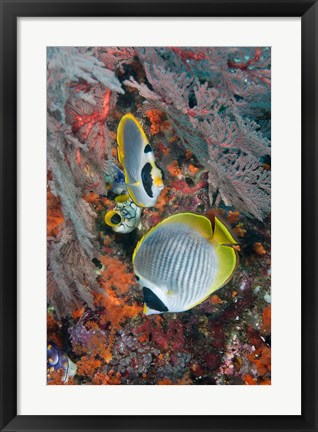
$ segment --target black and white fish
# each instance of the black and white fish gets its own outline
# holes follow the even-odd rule
[[[144,297],[144,311],[145,315],[169,312],[179,312],[188,310],[199,304],[215,291],[227,283],[232,276],[237,265],[237,254],[233,247],[237,243],[228,230],[217,217],[213,226],[209,219],[201,215],[190,213],[180,213],[169,217],[150,230],[138,243],[133,254],[133,261],[134,271],[143,289]]]
[[[155,205],[158,197],[164,187],[163,178],[163,173],[156,163],[155,157],[152,148],[146,135],[138,121],[133,115],[129,113],[121,118],[118,128],[117,134],[118,150],[118,158],[124,170],[125,180],[128,193],[131,198],[138,207],[151,207]]]

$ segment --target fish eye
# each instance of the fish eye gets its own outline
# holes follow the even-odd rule
[[[111,222],[115,225],[119,224],[121,222],[121,218],[119,214],[117,213],[115,213],[111,218]]]
[[[119,212],[117,211],[111,210],[105,214],[105,223],[110,226],[112,227],[117,226],[121,223],[122,219],[122,218]]]
[[[146,287],[143,287],[143,289],[144,301],[148,308],[161,312],[168,312],[168,308],[166,306],[150,289]]]

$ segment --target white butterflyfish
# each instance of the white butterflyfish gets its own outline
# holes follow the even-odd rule
[[[123,168],[125,177],[125,181],[128,193],[135,204],[141,207],[151,207],[155,205],[159,195],[164,187],[163,178],[163,172],[156,163],[154,152],[142,127],[134,116],[129,113],[121,118],[118,128],[117,134],[118,150],[118,158]]]
[[[227,283],[232,276],[236,268],[238,259],[236,251],[234,247],[237,243],[223,223],[216,216],[213,223],[204,216],[192,213],[180,213],[171,216],[159,223],[140,239],[133,254],[133,261],[134,271],[139,282],[143,289],[144,299],[144,311],[145,315],[173,312],[181,312],[191,309],[206,299],[212,293]]]

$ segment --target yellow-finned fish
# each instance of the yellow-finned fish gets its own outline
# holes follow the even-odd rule
[[[131,114],[127,114],[121,118],[118,128],[117,134],[118,150],[118,158],[123,167],[125,176],[125,180],[128,192],[135,204],[141,207],[150,207],[154,206],[160,193],[164,187],[162,170],[157,166],[152,148],[146,135],[136,118]]]
[[[113,231],[119,233],[126,234],[131,232],[139,225],[142,212],[142,209],[135,204],[130,198],[128,194],[124,195],[120,195],[115,198],[116,204],[115,208],[107,212],[105,216],[105,223],[112,227]]]
[[[203,301],[212,293],[228,282],[237,266],[237,255],[233,246],[237,243],[228,230],[216,217],[214,227],[208,218],[194,213],[180,213],[169,217],[150,230],[138,243],[133,254],[133,261],[134,271],[143,289],[144,297],[144,311],[145,315],[169,312],[181,312],[192,308]]]

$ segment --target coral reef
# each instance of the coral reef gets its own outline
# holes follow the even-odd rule
[[[195,50],[184,48],[167,49],[163,48],[142,48],[137,50],[139,59],[143,65],[150,88],[145,82],[139,83],[132,77],[123,84],[135,88],[145,100],[140,112],[159,111],[164,112],[178,138],[179,142],[192,151],[209,172],[210,200],[217,205],[222,201],[227,205],[231,205],[240,210],[261,220],[270,212],[270,172],[263,167],[260,158],[270,156],[270,142],[267,136],[270,119],[270,50],[265,48],[245,49],[199,48]]]
[[[48,341],[62,357],[76,364],[76,375],[66,378],[65,371],[60,367],[50,371],[49,385],[269,385],[271,381],[271,304],[270,179],[271,101],[270,97],[271,53],[269,48],[217,48],[205,47],[191,48],[91,47],[69,48],[49,48],[47,57],[48,129],[47,217],[48,295]],[[186,312],[147,316],[143,315],[143,293],[133,272],[132,254],[139,239],[155,225],[172,214],[187,211],[203,214],[213,220],[215,215],[228,227],[238,242],[236,248],[240,261],[232,279],[222,288],[196,307]],[[105,223],[105,214],[116,206],[115,197],[122,192],[123,179],[118,177],[116,133],[120,118],[130,112],[137,117],[148,136],[157,161],[165,175],[165,185],[154,207],[144,208],[139,227],[127,234],[116,233]]]

